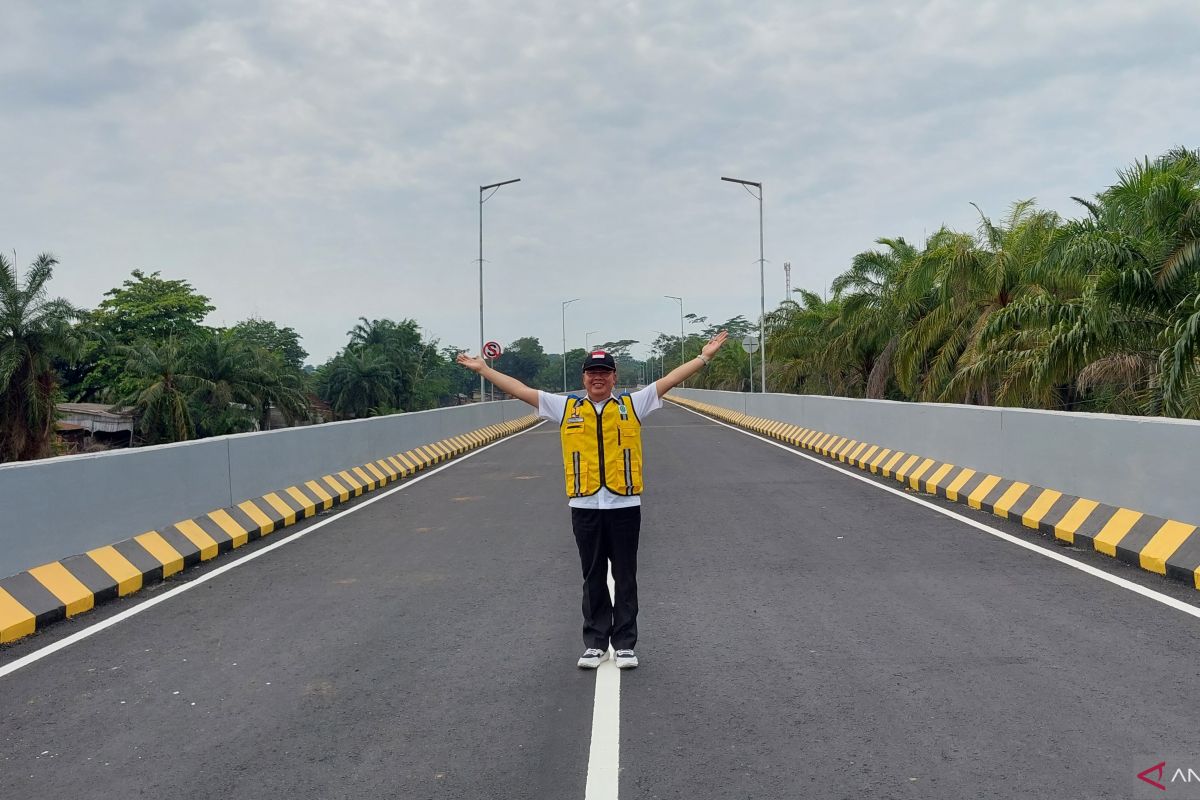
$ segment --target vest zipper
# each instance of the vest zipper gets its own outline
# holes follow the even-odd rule
[[[607,399],[604,404],[597,413],[597,432],[599,461],[601,486],[607,489],[607,475],[606,464],[604,454],[603,421],[604,410],[607,408]]]

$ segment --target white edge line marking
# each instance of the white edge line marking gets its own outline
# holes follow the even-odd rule
[[[585,794],[585,800],[617,800],[619,771],[620,671],[615,665],[615,655],[610,645],[607,658],[597,669],[590,749]],[[607,579],[611,600],[615,603],[615,586],[610,562]]]
[[[273,543],[217,568],[206,574],[154,598],[145,601],[132,608],[0,667],[1,678],[152,607],[207,582],[226,572],[297,540],[322,527],[383,499],[393,493],[407,488],[490,448],[508,441],[540,426],[545,419],[529,427],[463,455],[441,466],[405,481],[398,486],[375,495],[301,530],[293,532]]]
[[[789,446],[738,428],[675,403],[675,406],[722,426],[780,448],[791,453],[918,504],[1004,540],[1086,573],[1200,619],[1200,608],[1091,566],[1025,541],[1015,536],[941,507],[919,497],[876,482],[854,471],[840,467],[796,450]]]

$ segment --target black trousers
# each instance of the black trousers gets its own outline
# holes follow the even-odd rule
[[[640,506],[601,510],[571,508],[572,526],[580,556],[583,576],[583,638],[585,647],[606,650],[611,642],[613,649],[633,649],[637,640],[637,618],[638,608],[636,578],[637,553],[640,530]],[[610,562],[615,586],[615,604],[611,601],[607,581],[608,567]]]

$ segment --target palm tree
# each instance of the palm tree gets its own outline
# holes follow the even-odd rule
[[[767,314],[767,355],[771,368],[770,385],[779,391],[854,396],[855,383],[853,358],[845,350],[833,347],[835,340],[845,345],[845,339],[839,339],[842,300],[836,296],[829,302],[809,290],[799,289],[800,302],[785,301],[775,310]]]
[[[0,255],[0,461],[23,460],[43,457],[50,454],[59,392],[59,378],[52,364],[56,356],[73,362],[83,345],[70,324],[81,313],[63,299],[47,300],[46,286],[58,261],[48,254],[42,254],[34,261],[21,285],[15,266]]]
[[[262,348],[252,348],[252,353],[260,379],[259,390],[256,398],[260,429],[267,429],[270,424],[270,412],[273,407],[279,409],[288,425],[293,425],[307,416],[308,406],[305,390],[305,377],[303,373],[293,368],[278,354]]]
[[[1087,217],[1067,224],[1058,232],[1039,271],[1043,287],[1058,287],[1059,293],[1027,298],[998,319],[993,333],[1023,342],[1028,376],[1037,389],[1063,384],[1068,394],[1089,397],[1098,410],[1200,417],[1200,381],[1196,350],[1200,284],[1200,154],[1180,148],[1152,162],[1146,159],[1119,173],[1119,182],[1090,201],[1076,198],[1087,210]]]
[[[133,380],[137,381],[138,388],[120,400],[120,405],[133,405],[137,415],[142,438],[148,444],[154,444],[189,440],[195,436],[195,426],[188,396],[200,383],[196,377],[188,373],[181,350],[172,336],[169,340],[157,347],[148,342],[124,349],[128,358],[127,370]]]
[[[349,348],[324,367],[322,381],[323,397],[338,414],[355,418],[368,416],[371,410],[387,406],[392,396],[393,369],[384,355],[366,347]]]
[[[1032,274],[1042,259],[1060,222],[1057,213],[1035,209],[1032,199],[1013,204],[1006,219],[998,225],[981,212],[978,238],[944,229],[933,235],[918,263],[908,273],[903,293],[910,303],[934,293],[936,303],[904,333],[898,346],[897,373],[901,387],[915,399],[993,404],[1004,376],[995,360],[986,358],[983,336],[992,316],[1024,297],[1039,291]]]
[[[197,339],[188,353],[188,360],[196,383],[190,396],[197,413],[197,427],[203,436],[221,435],[248,431],[254,427],[254,411],[259,408],[266,378],[248,347],[228,331],[217,331]]]
[[[412,408],[417,400],[415,383],[425,347],[422,343],[420,329],[415,320],[407,319],[398,322],[388,319],[368,320],[362,316],[359,323],[347,334],[351,339],[347,349],[367,349],[383,356],[389,365],[391,378],[390,396],[384,405],[397,409]]]
[[[843,341],[834,346],[856,353],[864,377],[863,396],[878,400],[884,397],[894,374],[894,356],[902,333],[926,310],[910,301],[900,291],[908,274],[920,258],[921,252],[901,238],[878,238],[877,243],[887,249],[862,252],[855,256],[850,269],[836,278],[831,285],[834,295],[842,300],[839,324]]]

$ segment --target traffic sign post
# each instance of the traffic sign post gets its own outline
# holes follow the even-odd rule
[[[493,341],[489,341],[484,344],[481,355],[490,362],[490,366],[494,367],[494,361],[503,354],[502,346],[497,342]],[[491,392],[491,397],[494,401],[494,383]],[[481,401],[484,399],[481,396]]]
[[[759,348],[759,344],[757,338],[751,334],[747,334],[743,339],[741,343],[744,351],[752,356]],[[750,391],[752,394],[754,390],[753,381],[753,376],[754,370],[753,357],[750,360]]]

